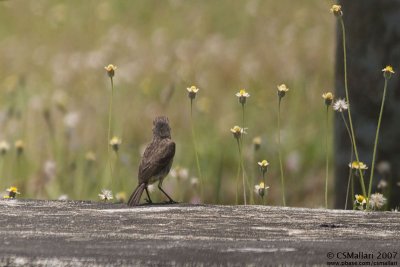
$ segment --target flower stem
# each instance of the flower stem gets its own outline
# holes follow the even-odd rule
[[[0,180],[3,176],[4,177],[3,169],[4,167],[4,162],[5,158],[4,160],[5,155],[0,155]],[[4,179],[3,182],[5,186],[8,182],[8,181]],[[2,185],[0,184],[0,186],[4,186]]]
[[[204,184],[201,170],[198,153],[196,138],[194,127],[193,114],[193,99],[190,99],[190,108],[191,124],[192,138],[194,149],[196,161],[197,169],[200,180],[200,193],[202,201],[204,202]]]
[[[250,188],[249,182],[245,177],[244,161],[243,156],[243,150],[245,129],[245,105],[246,104],[242,103],[242,122],[243,132],[241,136],[241,140],[242,162],[242,176],[243,182],[247,182],[246,183]],[[254,199],[253,192],[254,191],[250,190],[250,204],[254,203]],[[245,194],[246,188],[244,185],[244,196]],[[245,204],[246,206],[246,202],[245,200]]]
[[[239,161],[237,177],[237,181],[239,180],[240,170],[241,168],[242,170],[242,175],[243,191],[244,205],[247,205],[246,198],[245,182],[244,177],[243,161],[242,158],[242,151],[241,147],[242,145],[240,140],[241,136],[240,138],[237,138],[237,142],[239,153]],[[236,197],[236,201],[238,204],[238,197]],[[237,183],[237,189],[238,187],[238,181]],[[235,191],[238,192],[238,190]]]
[[[245,124],[245,111],[244,104],[242,104],[242,123],[243,127],[242,125],[243,129],[245,128],[244,122]]]
[[[284,177],[282,161],[281,148],[281,141],[280,134],[281,130],[280,125],[280,113],[281,101],[281,97],[279,97],[278,106],[278,152],[280,168],[281,179],[282,195],[283,202],[283,206],[286,206],[285,193]]]
[[[242,179],[243,193],[244,205],[247,205],[246,188],[245,178],[245,174],[243,160],[243,150],[242,152],[243,144],[243,135],[242,133],[241,139],[242,139],[239,145],[240,163],[240,164],[242,171]]]
[[[110,146],[108,144],[110,140],[111,134],[111,126],[112,120],[113,104],[113,100],[114,88],[113,83],[113,79],[112,77],[110,78],[111,84],[111,95],[109,105],[109,113],[108,128],[107,143],[108,151],[109,154],[110,150]]]
[[[374,144],[373,157],[371,165],[370,179],[369,184],[367,201],[369,201],[370,196],[371,194],[373,178],[374,174],[374,170],[376,155],[377,146],[378,142],[380,128],[381,122],[384,106],[385,99],[386,95],[387,85],[387,79],[385,78],[384,88],[382,100],[379,117],[377,126],[375,140]]]
[[[111,95],[109,105],[109,117],[108,126],[107,145],[108,159],[110,171],[111,181],[111,187],[113,183],[113,170],[112,166],[110,150],[110,146],[109,144],[112,132],[112,122],[113,106],[113,102],[114,88],[113,79],[114,78],[110,77],[111,85]]]
[[[264,185],[264,188],[266,187],[265,175],[265,171],[262,171],[262,177]],[[266,190],[264,189],[264,193],[262,197],[263,205],[267,204],[266,203],[264,196],[265,197]]]
[[[351,144],[351,152],[350,163],[354,162],[353,161],[353,147],[351,135],[350,130],[343,114],[343,112],[340,112],[342,119],[346,128],[347,132],[348,133]],[[353,169],[349,168],[349,175],[347,188],[346,192],[345,209],[346,210],[347,208],[349,192],[351,176],[352,172],[352,170]],[[352,194],[353,196],[353,191]]]
[[[353,199],[355,195],[354,186],[354,177],[352,169],[350,172],[351,182],[351,193],[352,199]],[[356,208],[355,202],[353,200],[352,205],[354,211]]]
[[[347,72],[347,61],[346,48],[345,27],[342,16],[341,18],[340,16],[340,20],[342,31],[342,43],[343,47],[344,69],[344,81],[346,97],[346,100],[348,104],[348,116],[351,134],[353,146],[357,162],[361,162],[359,160],[359,156],[356,144],[355,136],[353,126],[351,114],[351,107],[349,99],[348,87]],[[362,191],[364,196],[366,195],[366,191],[365,186],[363,175],[361,168],[359,170],[360,176],[360,180]]]
[[[349,174],[347,187],[346,192],[345,206],[344,209],[347,210],[348,200],[350,187],[351,179],[351,170],[350,168]]]
[[[236,180],[236,189],[235,204],[238,205],[239,203],[238,197],[239,185],[240,173],[241,165],[239,160],[237,171]],[[239,139],[235,139],[237,140],[238,149],[239,151],[239,156],[240,154],[240,143]]]
[[[329,107],[327,104],[326,109],[326,148],[326,169],[325,188],[325,207],[327,210],[328,206],[328,187],[329,169],[329,159],[328,142],[329,124]]]

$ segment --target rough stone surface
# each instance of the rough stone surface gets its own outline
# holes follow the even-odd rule
[[[336,256],[338,252],[373,253],[377,257],[379,252],[400,252],[400,212],[370,212],[258,206],[165,205],[142,206],[134,208],[128,208],[123,204],[65,201],[0,200],[0,266],[125,266],[135,265],[144,266],[258,266],[283,264],[292,265],[326,265],[329,260],[326,255],[332,251]],[[400,264],[399,255],[391,261]]]

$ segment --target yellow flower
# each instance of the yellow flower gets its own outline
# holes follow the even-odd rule
[[[245,89],[241,89],[237,94],[236,92],[236,96],[239,97],[246,97],[246,98],[250,96],[250,94],[246,92],[246,91]]]
[[[263,160],[260,162],[258,162],[258,164],[260,167],[260,169],[263,175],[266,173],[269,165],[269,162],[267,160]]]
[[[349,163],[349,167],[352,169],[358,170],[359,169],[364,170],[368,169],[367,165],[362,162],[354,161],[351,163]]]
[[[88,162],[92,162],[96,161],[96,154],[94,152],[90,151],[85,154],[85,158]]]
[[[260,149],[262,140],[261,137],[258,136],[253,138],[253,142],[254,150],[256,151]]]
[[[258,165],[261,167],[266,167],[270,164],[269,163],[267,160],[263,160],[260,162],[258,162]]]
[[[18,191],[17,187],[13,186],[12,186],[5,191],[10,192],[12,192],[18,194],[20,194]]]
[[[381,70],[384,72],[388,72],[394,74],[395,73],[392,66],[389,65],[387,66],[383,69]]]
[[[343,11],[342,13],[341,5],[332,5],[331,10],[330,8],[330,12],[334,14],[336,17],[340,17],[343,16]]]
[[[246,103],[246,99],[251,96],[250,95],[250,94],[246,92],[246,90],[245,89],[241,89],[238,93],[234,94],[239,98],[239,102],[242,104],[245,104]]]
[[[235,134],[236,133],[241,133],[242,129],[242,128],[238,126],[234,126],[234,127],[230,129],[231,132]]]
[[[366,203],[366,198],[362,195],[355,195],[355,200],[356,204],[361,205],[367,204]]]
[[[254,191],[255,189],[255,193],[262,197],[264,196],[266,191],[269,187],[267,186],[265,186],[264,182],[260,182],[260,184],[256,185],[255,186]]]
[[[395,73],[392,66],[389,65],[387,66],[383,69],[382,70],[383,74],[385,78],[386,79],[390,79],[392,74],[394,74]]]
[[[230,130],[235,138],[238,139],[241,137],[242,133],[244,133],[244,132],[243,128],[242,128],[238,126],[234,126],[234,127],[230,129]]]
[[[127,197],[125,192],[119,192],[115,195],[115,199],[118,201],[116,202],[123,203],[126,201]]]
[[[193,84],[192,86],[187,88],[189,98],[192,100],[196,97],[197,93],[199,90],[200,89],[195,86]]]
[[[360,171],[360,169],[363,174],[368,168],[367,165],[362,162],[353,161],[351,164],[350,162],[348,166],[352,169],[355,176],[359,176]]]
[[[3,155],[4,155],[9,151],[10,147],[9,143],[6,141],[1,141],[0,144],[0,154]]]
[[[16,149],[18,155],[21,155],[23,153],[24,149],[25,146],[23,141],[21,140],[17,140],[14,145]]]
[[[325,104],[328,106],[330,106],[332,103],[334,96],[331,92],[326,92],[328,93],[324,93],[322,96],[322,97],[325,101]]]
[[[111,79],[114,76],[115,72],[115,70],[118,68],[112,64],[108,64],[110,65],[104,67],[107,72],[108,75]]]
[[[13,186],[12,186],[9,188],[5,190],[8,192],[8,196],[4,196],[4,198],[15,198],[17,194],[20,194],[20,192],[19,192],[17,187]]]
[[[115,152],[118,152],[119,147],[121,144],[122,143],[121,139],[115,136],[110,140],[110,142],[109,143],[111,147],[112,147]]]
[[[281,98],[285,96],[286,92],[290,91],[289,90],[289,88],[284,84],[279,85],[277,86],[278,90],[278,96]]]

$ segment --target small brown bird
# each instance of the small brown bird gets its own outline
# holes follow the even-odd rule
[[[139,166],[138,177],[138,186],[129,198],[128,205],[133,206],[139,205],[140,199],[143,192],[145,189],[148,199],[145,201],[152,203],[148,190],[148,185],[158,181],[158,187],[163,194],[169,199],[169,203],[177,203],[161,188],[163,180],[168,174],[171,168],[175,152],[175,144],[171,139],[169,122],[167,117],[162,116],[160,117],[156,117],[153,122],[153,138],[151,143],[146,148]]]

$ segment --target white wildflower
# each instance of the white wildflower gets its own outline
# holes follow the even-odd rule
[[[99,199],[101,199],[105,201],[110,200],[114,199],[113,198],[113,195],[111,191],[112,190],[102,189],[101,193],[97,195],[101,198]]]
[[[334,110],[339,112],[343,112],[343,111],[348,109],[348,103],[344,100],[346,99],[339,99],[334,102],[333,107]]]
[[[380,209],[386,204],[387,200],[381,193],[373,193],[375,194],[371,194],[369,202],[370,207],[375,210],[379,210]]]

